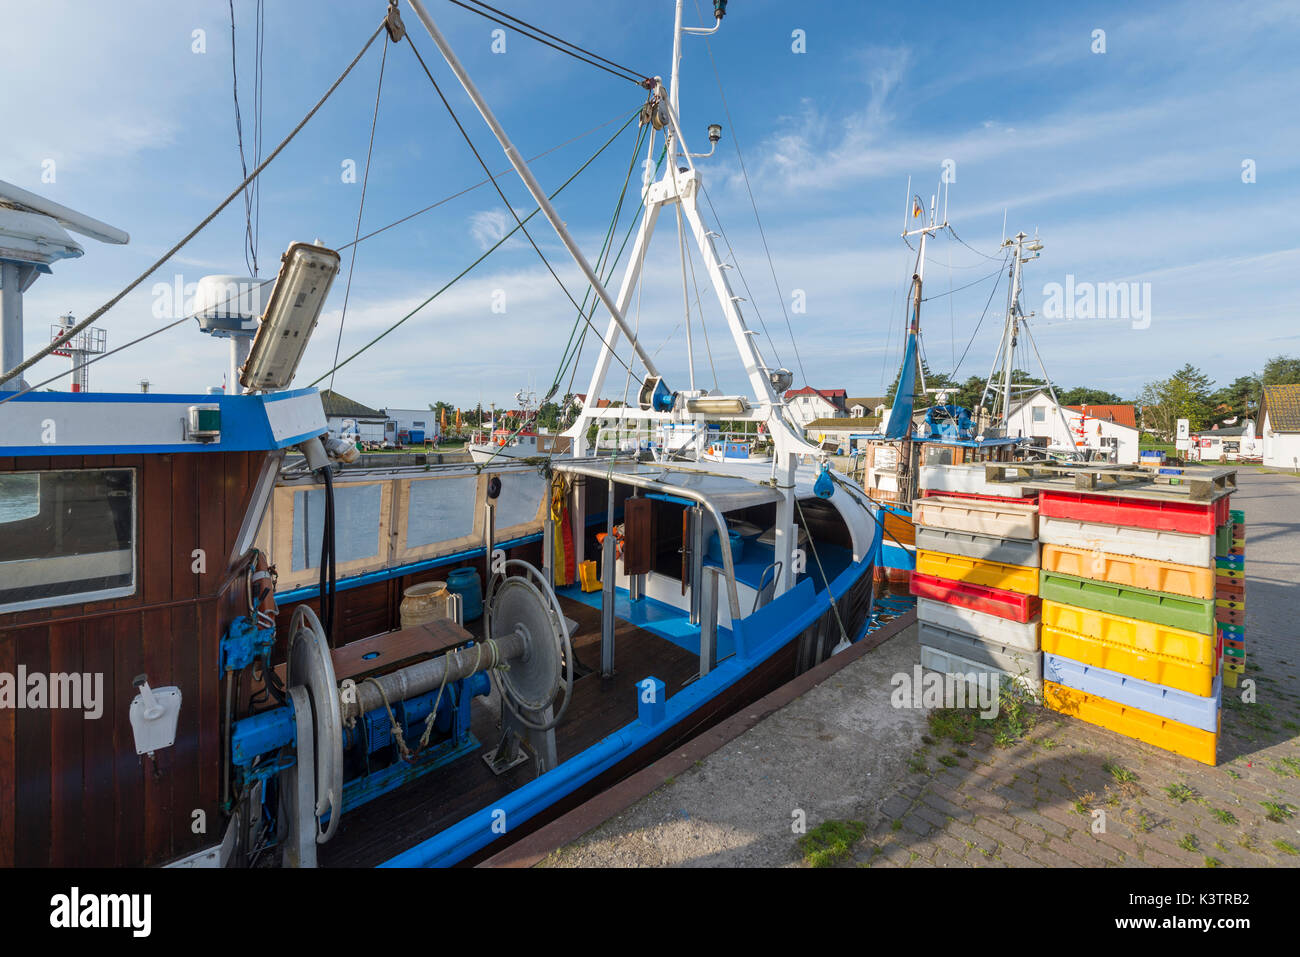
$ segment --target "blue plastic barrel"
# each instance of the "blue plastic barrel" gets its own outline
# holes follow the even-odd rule
[[[739,562],[744,551],[744,539],[738,531],[728,529],[728,537],[733,563]],[[719,537],[715,530],[710,536],[706,549],[706,557],[720,565],[723,564],[723,559]]]
[[[479,618],[482,614],[482,592],[478,572],[472,568],[466,567],[453,570],[447,578],[447,586],[450,591],[461,596],[463,605],[464,620],[468,622]]]

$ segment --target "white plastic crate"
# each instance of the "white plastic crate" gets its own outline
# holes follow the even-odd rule
[[[1041,694],[1042,683],[1041,668],[1037,674],[1030,672],[1022,674],[1018,671],[1014,674],[925,645],[920,645],[920,662],[923,667],[942,673],[963,675],[992,673],[1020,684],[1030,690],[1036,695]]]
[[[1016,540],[1034,541],[1038,534],[1038,513],[1036,505],[1012,500],[997,502],[938,497],[927,497],[914,502],[913,519],[917,525]]]
[[[988,482],[985,478],[985,465],[980,463],[969,465],[922,465],[919,471],[919,484],[921,489],[931,491],[942,491],[985,495],[1017,499],[1035,495],[1035,491],[1010,483]]]
[[[988,641],[1027,652],[1037,652],[1041,649],[1040,636],[1040,617],[1036,615],[1030,622],[1021,623],[994,615],[926,598],[917,598],[917,620],[950,630],[970,634]]]
[[[1201,567],[1211,566],[1214,555],[1215,536],[1153,530],[1040,516],[1040,541],[1045,544],[1060,545]]]

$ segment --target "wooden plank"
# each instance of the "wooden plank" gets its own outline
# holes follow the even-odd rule
[[[50,861],[51,759],[51,726],[49,709],[22,708],[16,711],[14,732],[16,765],[15,836],[15,867],[46,867]],[[16,633],[16,665],[25,665],[28,675],[35,673],[49,674],[50,662],[47,628],[37,627]],[[16,693],[25,694],[26,689],[18,688]]]
[[[248,497],[249,484],[248,473],[248,463],[249,455],[245,453],[226,453],[224,490],[225,504],[225,524],[223,532],[223,543],[219,564],[224,568],[228,568],[228,561],[233,550]]]
[[[81,860],[81,846],[86,824],[84,805],[85,788],[83,759],[86,726],[97,720],[112,719],[111,715],[90,719],[82,700],[83,710],[63,708],[49,712],[51,728],[51,772],[50,863],[56,866],[75,864]],[[70,622],[49,628],[50,672],[77,676],[78,682],[83,671],[82,629],[78,623]],[[97,706],[104,706],[101,698]]]
[[[199,458],[198,454],[177,454],[172,456],[171,565],[171,599],[197,598],[199,591],[199,581],[192,569],[194,562],[193,551],[199,547],[199,509],[197,477]]]
[[[196,479],[196,501],[198,505],[198,538],[195,546],[204,550],[206,570],[198,576],[199,595],[204,596],[215,596],[224,577],[227,554],[224,547],[225,537],[225,474],[220,460],[211,455],[205,454],[199,464]]]
[[[125,711],[117,708],[115,692],[119,682],[115,669],[115,617],[99,616],[82,623],[83,668],[90,673],[103,674],[103,717],[87,722],[83,732],[82,768],[85,792],[80,850],[72,860],[54,860],[56,866],[113,867],[116,823],[114,817],[114,739],[116,722],[128,720]]]
[[[170,755],[173,806],[172,831],[173,855],[183,855],[215,842],[216,835],[194,834],[191,827],[193,811],[202,808],[199,791],[199,731],[201,719],[199,685],[200,670],[214,670],[216,661],[204,662],[199,655],[201,643],[197,632],[199,619],[196,606],[189,604],[175,607],[170,610],[171,656],[171,682],[181,689],[182,703],[175,744]],[[219,822],[205,816],[205,824],[210,831],[215,829]]]
[[[14,866],[14,855],[16,795],[15,788],[15,710],[11,708],[0,709],[0,867],[8,868]],[[0,672],[16,675],[16,637],[11,633],[0,635]]]
[[[196,706],[198,717],[198,797],[196,806],[205,810],[210,829],[217,820],[221,783],[221,719],[220,678],[217,671],[220,620],[218,616],[219,601],[212,599],[196,605],[199,661]]]
[[[174,747],[157,751],[153,759],[143,757],[145,771],[143,775],[145,824],[144,837],[146,860],[151,863],[165,862],[172,857],[173,796],[172,788],[178,769]],[[179,639],[172,635],[171,611],[167,609],[150,609],[141,614],[143,663],[142,670],[147,675],[151,687],[165,687],[177,684],[172,665],[172,645]]]
[[[172,487],[171,456],[145,456],[139,479],[138,510],[140,517],[139,567],[140,585],[144,604],[154,604],[168,600],[171,596],[171,576],[173,559],[172,526]]]
[[[129,704],[135,694],[132,679],[143,671],[143,650],[141,634],[141,614],[125,613],[114,617],[114,667],[113,702],[114,732],[112,748],[114,775],[113,829],[115,837],[114,867],[138,867],[145,863],[144,826],[145,811],[143,779],[145,772],[142,762],[135,752],[134,737],[128,718]]]

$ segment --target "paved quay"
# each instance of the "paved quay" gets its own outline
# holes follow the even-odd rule
[[[1247,680],[1239,689],[1226,689],[1217,768],[1207,766],[1032,705],[1023,710],[1023,726],[1008,728],[1006,714],[991,727],[947,713],[891,706],[892,676],[910,672],[919,658],[915,626],[908,627],[739,733],[685,765],[682,755],[641,772],[635,796],[603,795],[605,816],[557,822],[558,849],[507,862],[562,866],[807,866],[797,827],[847,835],[842,852],[821,859],[835,866],[896,867],[1041,866],[1300,866],[1300,589],[1300,478],[1243,468],[1232,506],[1245,511],[1247,528]]]

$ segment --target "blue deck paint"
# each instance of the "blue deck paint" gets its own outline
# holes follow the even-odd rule
[[[627,588],[616,588],[615,614],[618,619],[631,623],[695,655],[699,655],[700,637],[700,626],[690,624],[688,614],[682,610],[647,596],[632,602]],[[602,607],[602,592],[584,593],[578,585],[556,588],[557,594],[598,610]],[[718,659],[724,658],[734,652],[734,643],[730,629],[718,627]]]
[[[666,701],[663,718],[652,725],[635,720],[546,773],[384,863],[382,867],[424,867],[453,865],[487,846],[505,832],[510,831],[645,746],[722,693],[794,639],[829,609],[831,593],[838,597],[864,574],[871,574],[870,560],[853,565],[833,581],[831,590],[818,593],[806,579],[789,592],[733,626],[736,653],[719,663],[715,670],[679,690]],[[629,710],[637,707],[637,700],[627,702]]]

